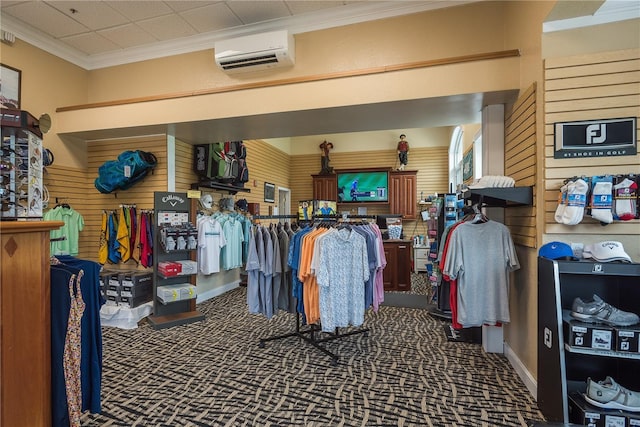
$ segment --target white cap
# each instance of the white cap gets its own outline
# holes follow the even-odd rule
[[[591,258],[600,262],[608,262],[617,261],[632,262],[630,256],[625,252],[622,243],[615,241],[604,241],[597,243],[584,246],[583,253],[583,258]]]

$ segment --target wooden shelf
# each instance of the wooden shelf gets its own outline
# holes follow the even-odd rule
[[[191,189],[206,188],[229,192],[231,194],[235,194],[241,192],[250,193],[251,190],[248,188],[234,186],[230,184],[221,183],[216,181],[206,180],[191,184]]]

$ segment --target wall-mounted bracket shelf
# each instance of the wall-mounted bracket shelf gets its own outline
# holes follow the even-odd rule
[[[250,193],[250,189],[248,188],[234,186],[230,184],[221,183],[216,181],[210,180],[206,180],[191,184],[191,189],[206,188],[214,189],[216,190],[225,191],[231,194],[235,194],[241,192]]]
[[[484,206],[496,207],[529,206],[533,204],[533,189],[530,185],[525,187],[505,187],[468,189],[462,193],[465,199],[469,199],[474,203],[482,202]]]

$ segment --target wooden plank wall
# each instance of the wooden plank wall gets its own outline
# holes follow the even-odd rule
[[[88,166],[86,170],[79,169],[71,170],[54,166],[49,167],[45,180],[50,196],[49,207],[55,206],[57,197],[60,203],[68,203],[82,215],[85,221],[85,228],[80,234],[80,250],[79,257],[96,261],[99,242],[102,211],[118,209],[122,204],[135,204],[138,209],[153,209],[153,192],[158,191],[167,191],[167,144],[165,135],[98,141],[87,142]],[[291,205],[293,215],[297,209],[297,201],[312,198],[312,186],[311,175],[320,172],[320,155],[291,156],[261,140],[249,140],[245,142],[247,149],[247,162],[250,172],[249,181],[245,185],[251,192],[239,192],[232,197],[236,200],[243,198],[261,205],[261,215],[269,215],[269,207],[278,203],[264,203],[264,183],[269,182],[291,190]],[[138,149],[154,153],[158,159],[158,165],[153,173],[130,189],[102,195],[94,186],[94,181],[98,174],[98,169],[105,161],[116,159],[120,152],[131,149]],[[448,147],[412,149],[409,159],[409,169],[418,169],[418,198],[423,191],[425,197],[430,194],[447,192]],[[394,150],[385,151],[331,154],[331,165],[337,169],[376,167],[393,167],[396,154]],[[193,145],[176,140],[176,191],[186,192],[197,179],[192,169]],[[422,221],[405,223],[411,234],[426,234]],[[229,193],[199,188],[205,194],[210,193],[216,202],[223,197],[230,197]],[[367,214],[389,213],[388,207],[369,207]],[[111,268],[131,269],[136,268],[135,263],[130,262],[125,265],[114,266],[109,264]]]
[[[546,233],[609,234],[640,235],[638,220],[609,224],[605,231],[597,222],[586,216],[580,225],[570,226],[555,223],[554,215],[557,205],[557,196],[563,180],[576,176],[588,176],[640,172],[640,155],[573,159],[554,159],[554,123],[560,122],[631,117],[637,117],[640,126],[640,48],[626,50],[547,59],[544,63],[545,93],[545,142],[544,147],[545,165],[544,220]],[[635,134],[640,137],[638,129]]]
[[[176,139],[175,146],[176,159],[175,162],[175,190],[178,192],[186,192],[191,188],[191,184],[197,182],[197,177],[193,170],[193,166],[194,146],[190,144],[177,140]]]
[[[519,207],[510,208],[505,210],[505,224],[509,227],[514,243],[533,248],[537,247],[536,236],[536,219],[535,215],[536,195],[536,170],[537,166],[536,143],[536,85],[534,84],[521,94],[505,121],[505,174],[513,178],[516,182],[516,186],[534,186],[534,197],[533,206]]]
[[[98,261],[98,252],[100,233],[101,217],[103,210],[117,210],[123,204],[135,204],[139,213],[140,209],[153,209],[154,191],[167,191],[167,144],[165,134],[138,138],[128,138],[97,141],[91,141],[87,143],[87,152],[88,160],[86,192],[81,212],[85,221],[85,230],[81,233],[83,239],[87,244],[79,256],[83,258]],[[120,153],[127,150],[141,150],[151,152],[157,157],[158,164],[153,173],[126,191],[117,191],[110,194],[102,194],[94,187],[94,181],[98,174],[98,169],[106,160],[115,160]],[[113,268],[134,269],[138,266],[131,260],[125,265],[108,265]],[[138,259],[138,251],[136,250],[133,255]]]
[[[86,209],[87,191],[90,185],[93,189],[93,181],[89,181],[86,169],[62,167],[54,164],[46,168],[43,181],[49,194],[49,200],[45,211],[55,208],[59,204],[67,203],[75,210],[84,216],[88,213]],[[89,237],[85,232],[81,232],[79,238],[79,256],[84,258],[87,253],[92,250],[91,242]]]

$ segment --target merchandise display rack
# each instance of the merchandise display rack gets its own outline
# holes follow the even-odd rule
[[[191,284],[195,284],[195,274],[166,277],[158,269],[159,263],[163,261],[175,261],[195,258],[194,254],[195,250],[181,250],[165,251],[161,242],[160,229],[160,219],[162,215],[170,214],[183,215],[189,223],[192,219],[192,204],[186,193],[164,192],[154,192],[154,249],[153,254],[154,268],[153,291],[154,311],[152,315],[148,317],[148,321],[154,329],[161,329],[204,320],[205,316],[195,308],[196,298],[183,299],[167,303],[161,302],[158,296],[158,287],[168,285],[180,283],[187,281]]]
[[[637,303],[640,299],[640,263],[603,263],[588,261],[555,261],[539,257],[538,263],[538,371],[546,374],[538,378],[538,407],[548,421],[575,422],[578,412],[595,414],[602,419],[610,415],[625,418],[626,414],[616,413],[585,405],[582,395],[586,391],[587,377],[597,381],[610,376],[629,390],[640,390],[640,372],[637,368],[640,361],[640,353],[637,347],[639,326],[618,328],[596,323],[586,323],[572,320],[569,313],[575,298],[579,297],[589,299],[594,293],[613,306],[625,311],[637,312]],[[626,348],[618,345],[619,329],[634,335],[636,346]],[[605,346],[591,338],[597,329],[603,338],[611,333],[609,341],[605,340]],[[583,346],[575,345],[578,341]]]
[[[332,366],[337,366],[339,360],[339,356],[331,352],[320,344],[354,335],[361,334],[368,336],[369,328],[359,328],[356,330],[340,333],[339,328],[336,327],[334,333],[322,332],[320,326],[315,324],[307,325],[305,329],[302,323],[300,313],[296,312],[296,320],[295,331],[281,335],[260,339],[259,344],[259,348],[265,348],[266,342],[296,337],[311,345],[330,357]],[[298,215],[257,215],[252,218],[256,220],[265,219],[295,219]],[[374,218],[374,216],[364,215],[348,215],[347,218],[359,219]],[[343,217],[340,215],[326,215],[324,221],[334,220],[334,222]],[[319,336],[323,334],[326,336]]]

